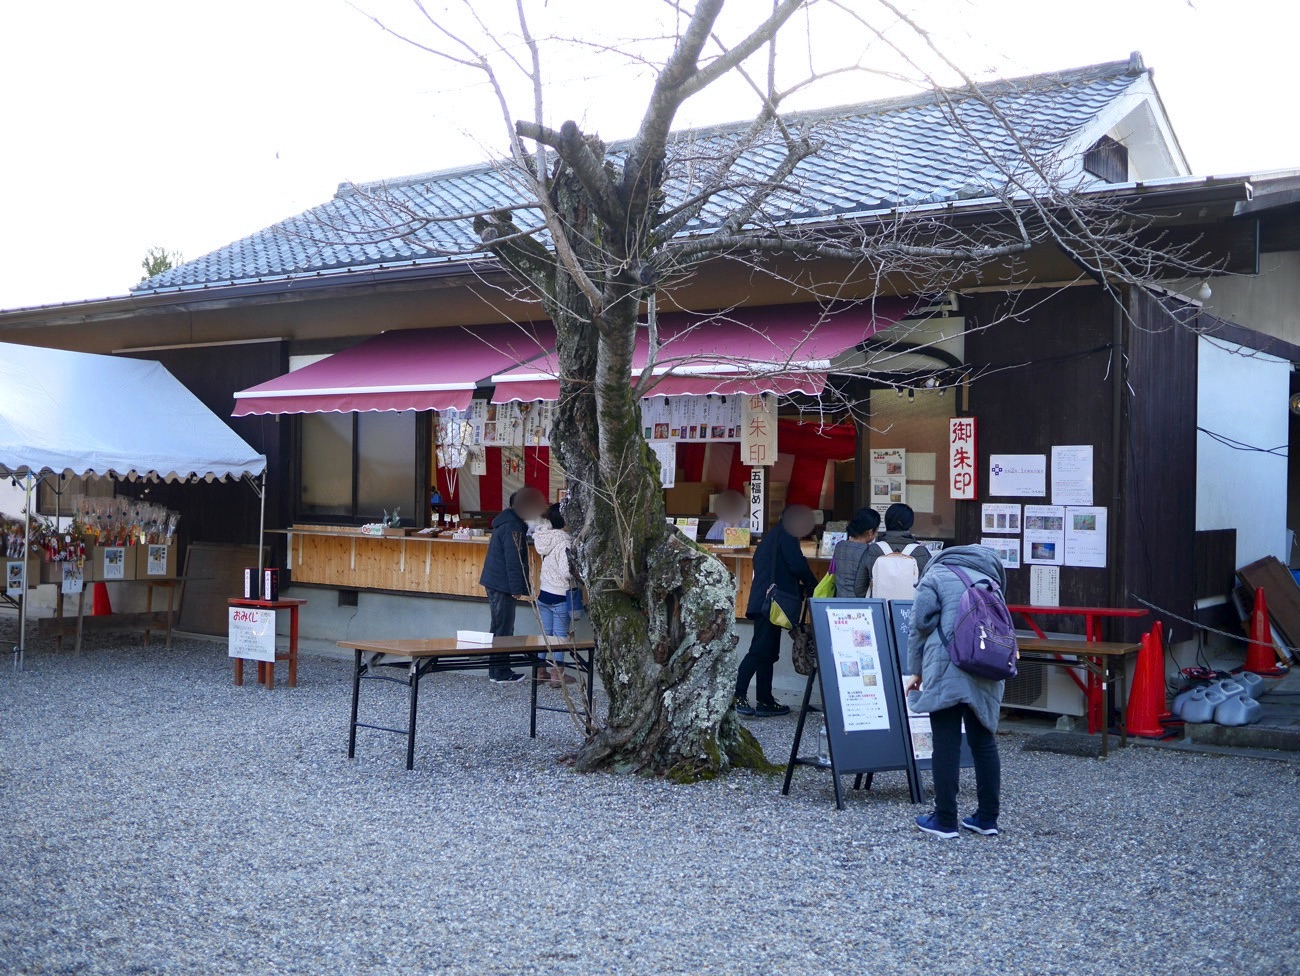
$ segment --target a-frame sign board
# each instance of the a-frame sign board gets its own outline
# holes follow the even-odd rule
[[[837,808],[843,810],[842,775],[873,776],[877,772],[902,771],[906,774],[913,803],[923,802],[919,774],[914,758],[894,639],[884,600],[836,599],[811,599],[810,611],[817,647],[818,671],[808,679],[782,791],[788,795],[795,766],[822,764],[798,756],[814,680],[819,683],[828,736],[829,758]]]

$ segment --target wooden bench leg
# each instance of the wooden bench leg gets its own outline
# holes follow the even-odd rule
[[[234,685],[242,687],[244,682],[243,677],[243,658],[234,658]]]

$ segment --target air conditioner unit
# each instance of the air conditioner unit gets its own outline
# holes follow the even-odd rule
[[[1083,693],[1070,676],[1071,672],[1086,681],[1083,669],[1069,669],[1056,665],[1048,665],[1022,659],[1018,664],[1018,674],[1005,682],[1003,707],[1045,712],[1060,715],[1082,716],[1086,714],[1086,701]]]

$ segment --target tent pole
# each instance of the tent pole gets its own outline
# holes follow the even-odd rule
[[[260,512],[258,546],[258,558],[259,562],[258,573],[258,587],[262,589],[262,582],[264,570],[264,546],[265,524],[266,478],[266,469],[262,473],[258,492],[260,500]]]
[[[33,492],[33,476],[29,469],[25,480],[24,537],[21,604],[20,613],[20,630],[19,645],[15,649],[15,671],[22,671],[24,666],[26,628],[27,630],[28,607],[30,596],[28,574],[31,539],[31,511]]]

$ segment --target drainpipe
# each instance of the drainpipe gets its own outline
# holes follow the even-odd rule
[[[1125,476],[1127,467],[1123,393],[1126,381],[1124,333],[1124,313],[1119,297],[1113,303],[1112,367],[1111,371],[1112,409],[1111,454],[1112,458],[1111,509],[1108,521],[1108,543],[1111,565],[1109,595],[1110,605],[1116,607],[1124,604],[1126,595],[1124,585],[1126,573],[1121,561],[1124,517],[1122,511]],[[1122,298],[1128,298],[1128,289],[1123,289]]]

